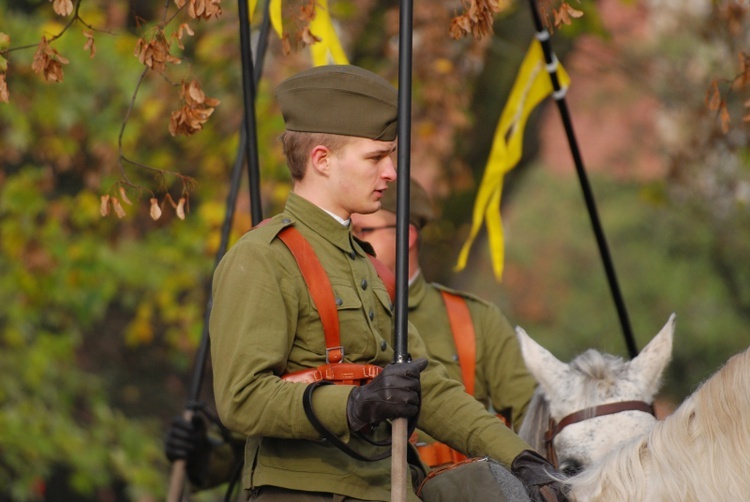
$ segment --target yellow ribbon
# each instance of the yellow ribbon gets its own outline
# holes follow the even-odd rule
[[[280,39],[283,38],[282,8],[282,0],[270,0],[269,5],[269,14],[271,25],[278,35]]]
[[[315,17],[311,22],[309,27],[312,34],[321,39],[310,46],[311,54],[314,66],[319,66],[328,64],[329,60],[329,55],[335,64],[350,64],[341,43],[335,31],[332,20],[329,13],[327,0],[318,0],[316,8]]]
[[[350,64],[337,35],[329,12],[327,0],[317,0],[314,19],[310,23],[309,28],[311,33],[321,40],[310,45],[313,67],[328,64],[330,58],[336,64]],[[269,13],[271,24],[279,37],[283,39],[282,0],[270,0],[269,7]],[[248,0],[252,2],[257,2],[257,0]]]
[[[471,233],[461,249],[455,270],[459,271],[465,268],[471,247],[485,219],[487,228],[493,271],[497,280],[501,280],[504,261],[504,237],[500,209],[504,175],[517,165],[522,155],[523,135],[526,122],[531,111],[547,96],[554,91],[547,69],[541,44],[536,38],[531,44],[523,61],[496,129],[490,154],[474,205]],[[557,70],[558,79],[562,88],[568,88],[571,79],[559,63]]]

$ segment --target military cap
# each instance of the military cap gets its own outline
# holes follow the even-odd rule
[[[410,184],[410,212],[409,219],[410,223],[418,229],[422,228],[434,218],[431,201],[426,191],[416,180],[412,178]],[[381,199],[381,209],[391,212],[395,214],[397,210],[397,183],[391,183]]]
[[[315,67],[301,72],[283,81],[276,89],[276,97],[280,106],[287,130],[302,132],[316,132],[368,138],[373,140],[392,141],[396,139],[397,133],[398,98],[396,89],[385,79],[367,70],[352,65],[328,65]]]

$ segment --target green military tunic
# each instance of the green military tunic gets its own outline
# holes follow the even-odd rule
[[[242,237],[223,258],[215,273],[210,328],[215,397],[219,416],[227,428],[246,436],[244,487],[249,488],[270,485],[297,490],[336,493],[367,500],[390,500],[390,460],[359,462],[322,440],[304,413],[302,395],[307,385],[280,380],[283,374],[325,364],[325,342],[320,318],[292,254],[276,236],[285,227],[293,224],[312,246],[329,277],[337,300],[341,337],[346,362],[385,365],[393,360],[393,316],[390,299],[360,244],[354,240],[348,228],[311,203],[292,193],[283,213]],[[529,446],[488,413],[480,403],[464,392],[462,384],[449,377],[444,367],[433,360],[422,374],[422,404],[418,426],[438,439],[473,456],[491,456],[508,467],[516,455]],[[322,423],[358,451],[371,456],[377,448],[348,433],[346,406],[352,387],[330,385],[314,391],[313,406]],[[426,346],[410,326],[409,351],[414,358],[427,357]],[[388,435],[388,424],[381,424],[372,434],[378,440]],[[410,491],[411,500],[418,500]]]
[[[491,406],[498,412],[509,410],[513,425],[517,429],[520,425],[536,385],[536,381],[526,368],[514,330],[498,307],[471,295],[426,282],[421,272],[413,281],[409,289],[409,320],[416,328],[428,349],[430,356],[444,365],[452,378],[462,382],[460,363],[445,304],[440,291],[444,290],[462,297],[466,301],[474,327],[476,343],[476,368],[474,390],[474,397],[486,406]]]

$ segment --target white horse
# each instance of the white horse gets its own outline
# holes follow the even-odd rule
[[[555,451],[561,472],[574,475],[568,479],[571,499],[579,501],[699,501],[750,500],[750,349],[730,359],[728,363],[708,380],[667,419],[659,422],[647,412],[659,387],[659,380],[670,358],[674,325],[674,314],[658,335],[631,361],[589,350],[567,364],[562,363],[518,328],[518,335],[526,364],[539,382],[539,387],[519,434],[540,451],[545,452],[544,437],[545,433]],[[552,418],[552,422],[545,423],[544,417]]]

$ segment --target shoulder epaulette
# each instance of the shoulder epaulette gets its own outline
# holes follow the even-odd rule
[[[454,289],[443,285],[438,283],[434,282],[430,284],[440,291],[444,291],[459,297],[484,303],[488,302],[477,296],[467,292]]]
[[[276,216],[265,219],[249,231],[257,235],[261,235],[263,239],[268,241],[269,243],[278,237],[279,233],[286,228],[294,225],[294,221],[287,217],[282,215],[276,215]]]

